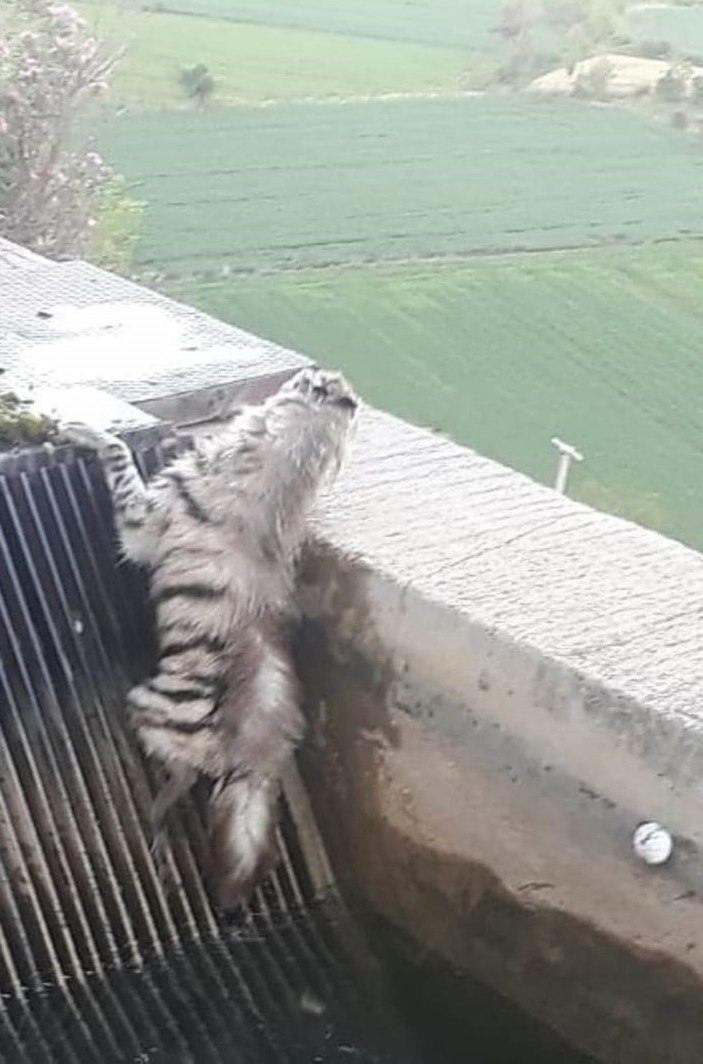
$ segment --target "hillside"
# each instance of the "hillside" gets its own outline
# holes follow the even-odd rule
[[[311,357],[342,366],[371,401],[419,423],[444,430],[454,438],[550,484],[556,463],[548,440],[553,433],[576,443],[586,454],[586,463],[574,470],[570,493],[591,503],[655,527],[703,549],[703,496],[699,488],[703,443],[703,359],[700,352],[703,333],[703,247],[702,243],[483,258],[472,262],[304,271],[205,284],[174,283],[167,287],[172,294],[253,331],[307,352]]]
[[[574,101],[544,101],[517,97],[335,105],[284,105],[263,109],[210,109],[203,114],[153,113],[126,116],[104,125],[98,144],[150,206],[136,264],[169,274],[272,269],[351,262],[398,260],[525,249],[565,248],[703,233],[700,192],[703,175],[703,152],[675,132],[624,111],[599,109]]]
[[[217,315],[346,369],[370,400],[447,433],[549,483],[554,475],[553,434],[583,449],[586,459],[569,484],[573,493],[703,547],[700,469],[701,283],[703,143],[647,112],[571,100],[542,100],[498,88],[497,73],[509,54],[495,30],[502,4],[495,0],[171,0],[144,5],[141,0],[108,0],[83,7],[88,17],[127,49],[109,104],[97,138],[100,147],[147,206],[135,267],[139,277]],[[204,62],[217,81],[213,100],[203,108],[186,99],[178,79],[182,67]],[[679,12],[634,12],[629,19],[630,33],[653,35],[658,24],[681,25]],[[695,10],[680,40],[698,48]]]

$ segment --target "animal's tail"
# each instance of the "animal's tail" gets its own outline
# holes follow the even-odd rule
[[[278,780],[254,774],[220,779],[214,786],[210,801],[209,827],[212,870],[219,903],[226,910],[248,900],[257,885],[273,867],[278,857],[276,841],[277,806],[280,788]]]

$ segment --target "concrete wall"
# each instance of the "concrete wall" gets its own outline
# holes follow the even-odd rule
[[[462,448],[378,412],[366,414],[352,462],[320,517],[317,542],[306,558],[303,589],[308,619],[298,648],[313,726],[305,761],[310,786],[337,874],[355,899],[458,967],[480,977],[604,1061],[692,1063],[703,1056],[703,967],[701,734],[703,557],[621,520],[596,513]],[[661,820],[676,836],[673,861],[656,870],[641,863],[631,849],[632,832],[644,820]]]
[[[312,727],[303,766],[337,873],[356,902],[402,929],[423,946],[479,976],[607,1062],[690,1064],[703,1058],[702,809],[703,557],[632,525],[587,509],[463,448],[376,411],[365,410],[349,466],[317,516],[314,539],[305,559],[300,590],[306,616],[298,647]],[[13,329],[4,333],[0,350],[18,372],[46,379],[46,354],[57,350],[50,319],[35,315],[60,296],[84,307],[122,305],[128,324],[135,303],[155,304],[181,335],[171,366],[162,349],[159,372],[142,379],[127,367],[94,368],[112,341],[82,319],[97,357],[88,372],[81,361],[84,344],[61,337],[61,372],[48,374],[50,384],[95,383],[151,413],[185,423],[202,417],[225,398],[266,394],[303,359],[76,263],[24,268],[6,254],[0,261],[0,285],[13,289]],[[630,837],[639,821],[661,820],[676,836],[674,859],[661,869],[648,868],[633,856]]]

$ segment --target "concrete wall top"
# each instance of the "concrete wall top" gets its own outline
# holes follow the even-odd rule
[[[345,554],[360,559],[419,594],[462,613],[474,623],[534,649],[547,659],[555,660],[652,709],[697,730],[703,722],[703,556],[678,543],[623,520],[593,510],[496,463],[431,433],[379,412],[365,410],[349,464],[328,501],[322,523],[325,536]]]

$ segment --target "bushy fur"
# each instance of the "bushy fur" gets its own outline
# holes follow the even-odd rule
[[[306,368],[262,404],[241,408],[219,438],[179,458],[145,486],[125,444],[115,436],[81,425],[64,426],[64,438],[99,450],[114,503],[116,524],[125,556],[150,568],[161,656],[156,674],[127,694],[130,716],[145,752],[163,764],[169,777],[154,802],[152,814],[157,852],[161,850],[166,817],[171,807],[203,775],[211,781],[210,816],[211,849],[222,906],[229,907],[244,899],[275,858],[276,809],[281,771],[303,731],[296,681],[284,632],[292,601],[295,563],[305,535],[306,515],[320,487],[338,471],[358,402],[342,376]]]

